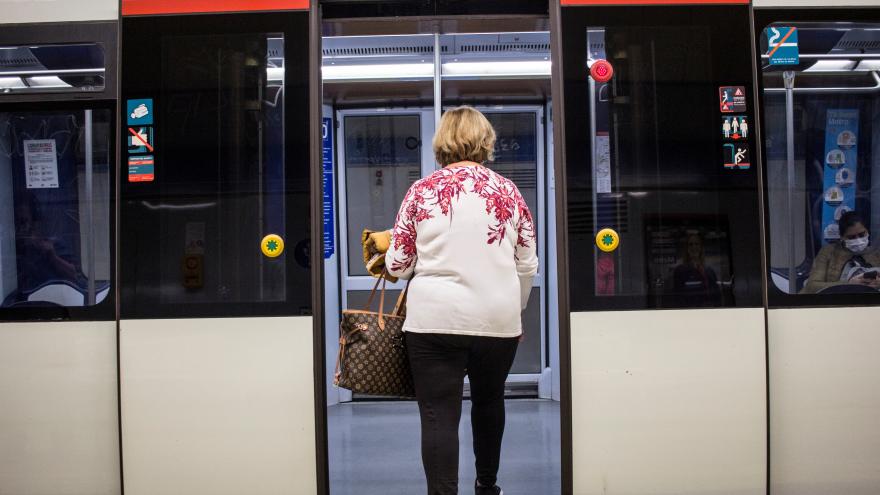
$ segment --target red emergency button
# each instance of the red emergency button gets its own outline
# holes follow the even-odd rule
[[[590,68],[590,75],[596,82],[603,83],[609,81],[613,76],[613,67],[608,61],[601,59],[595,61]]]

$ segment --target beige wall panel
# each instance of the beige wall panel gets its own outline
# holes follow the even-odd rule
[[[769,311],[771,474],[772,495],[877,495],[880,491],[880,357],[880,307],[822,308],[778,309]]]
[[[573,457],[574,493],[578,495],[702,494],[757,495],[766,493],[766,401],[764,309],[738,309],[599,312],[571,313]]]
[[[119,7],[119,0],[0,0],[0,24],[7,23],[61,22],[80,21],[113,20],[118,19]]]
[[[282,318],[240,318],[168,320],[125,320],[120,323],[121,392],[125,483],[125,495],[209,494],[213,495],[312,494],[316,493],[316,475],[312,319],[308,317]]]
[[[880,6],[880,0],[753,0],[754,7],[832,7],[855,6]]]
[[[0,494],[21,495],[87,495],[116,494],[120,492],[117,402],[116,322],[30,322],[26,323],[0,323]]]

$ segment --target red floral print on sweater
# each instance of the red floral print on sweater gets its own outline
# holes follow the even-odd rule
[[[529,247],[535,238],[534,224],[532,216],[525,201],[513,182],[484,167],[458,167],[441,169],[412,185],[404,199],[403,206],[398,214],[392,234],[395,246],[404,255],[398,260],[394,260],[390,268],[394,271],[403,271],[410,268],[416,260],[416,230],[419,223],[434,217],[434,207],[438,208],[443,216],[452,217],[455,203],[463,193],[475,193],[485,200],[485,211],[494,222],[487,226],[487,244],[500,244],[505,238],[508,224],[516,217],[517,246]]]

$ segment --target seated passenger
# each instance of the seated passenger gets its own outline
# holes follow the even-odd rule
[[[673,274],[673,289],[675,294],[681,298],[689,306],[711,306],[720,303],[720,292],[716,272],[710,267],[706,266],[703,239],[699,234],[689,234],[687,238],[687,243],[681,264],[675,267]]]
[[[863,219],[855,212],[851,211],[843,214],[838,223],[841,236],[840,241],[831,243],[823,247],[816,256],[811,269],[810,275],[801,293],[815,293],[832,286],[854,284],[869,286],[880,290],[880,250],[870,246],[869,232],[865,226]]]

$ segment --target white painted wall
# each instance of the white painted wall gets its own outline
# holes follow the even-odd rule
[[[56,22],[78,21],[117,20],[119,11],[119,0],[0,0],[0,24],[7,23]]]
[[[764,495],[766,483],[766,432],[764,310],[760,308],[733,309],[597,312],[571,313],[573,457],[574,491],[575,495],[708,494]]]
[[[753,0],[754,7],[834,7],[857,6],[880,6],[880,0]]]
[[[116,322],[41,322],[37,323],[0,323],[0,493],[19,495],[45,494],[60,495],[110,495],[120,493],[116,366]]]
[[[773,495],[825,495],[830,494],[867,495],[880,493],[880,388],[880,307],[852,307],[848,308],[810,308],[770,310],[768,315],[770,366],[771,491]]]
[[[316,494],[316,475],[312,319],[307,317],[164,320],[124,320],[120,322],[121,393],[125,483],[126,495],[209,494],[213,495]]]

